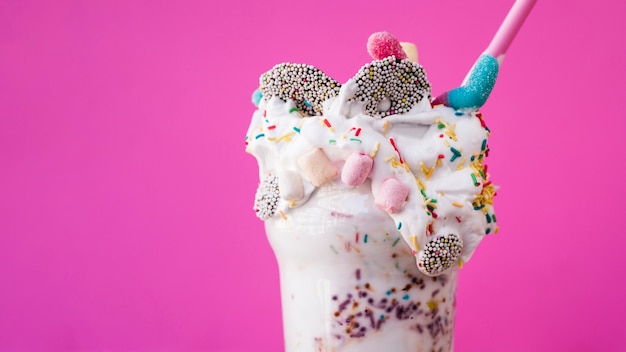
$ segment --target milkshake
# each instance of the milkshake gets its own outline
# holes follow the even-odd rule
[[[484,236],[498,231],[492,200],[496,192],[485,163],[489,152],[489,128],[479,110],[493,87],[499,66],[498,56],[487,53],[479,58],[463,86],[434,98],[424,69],[390,33],[380,32],[371,36],[367,47],[374,61],[364,64],[351,79],[341,84],[309,64],[280,63],[260,77],[260,88],[253,97],[256,107],[246,138],[246,150],[258,160],[260,181],[254,204],[255,213],[262,220],[279,265],[286,351],[452,351],[453,345],[455,298],[458,270],[469,260]]]

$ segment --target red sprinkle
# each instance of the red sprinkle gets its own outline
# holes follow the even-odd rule
[[[443,159],[445,156],[443,154],[439,154],[438,157],[439,159]]]
[[[458,216],[455,217],[458,222],[461,223],[461,218]]]
[[[272,125],[267,127],[269,129],[267,130],[272,130],[276,128],[276,125]]]
[[[267,112],[265,109],[264,112],[263,116],[266,117],[267,113]]]
[[[403,158],[402,157],[397,147],[396,148],[395,140],[394,142],[393,138],[389,138],[389,140],[394,149],[397,153],[399,157],[400,160],[399,160],[401,164],[404,164]]]
[[[355,235],[355,243],[358,243],[359,239],[359,235],[358,231]]]
[[[361,132],[361,128],[358,128],[355,133],[355,136],[359,136],[360,132]]]
[[[324,119],[323,121],[327,127],[331,128],[332,127],[330,123],[327,119]]]

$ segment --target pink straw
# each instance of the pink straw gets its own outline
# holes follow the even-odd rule
[[[516,0],[516,1],[504,20],[485,52],[496,58],[505,54],[514,38],[524,22],[537,0]]]

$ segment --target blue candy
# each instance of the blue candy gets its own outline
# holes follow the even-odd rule
[[[259,103],[263,96],[262,92],[257,88],[253,93],[251,99],[254,105],[258,107]]]
[[[473,108],[479,108],[483,106],[488,98],[495,84],[499,68],[499,63],[493,56],[486,54],[482,54],[478,59],[474,65],[465,84],[448,92],[447,97],[448,105],[454,109]]]

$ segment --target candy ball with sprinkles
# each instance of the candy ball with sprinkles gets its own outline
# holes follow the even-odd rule
[[[280,194],[278,184],[278,179],[276,176],[269,174],[259,186],[256,193],[254,209],[257,216],[262,220],[267,220],[275,214],[277,210]]]
[[[378,117],[385,117],[390,115],[406,113],[424,98],[430,98],[431,88],[425,72],[422,66],[407,59],[400,60],[393,55],[380,60],[375,60],[364,65],[353,78],[357,86],[356,92],[349,99],[365,103],[364,110],[368,115]],[[385,99],[391,104],[384,104],[386,108],[381,108]]]
[[[437,237],[430,241],[426,244],[423,252],[418,261],[418,268],[427,275],[438,275],[456,263],[458,258],[461,253],[463,248],[463,244],[459,236],[455,234],[446,234]]]
[[[260,79],[260,89],[265,99],[269,100],[272,96],[276,96],[284,101],[293,100],[298,108],[307,116],[317,116],[322,115],[323,108],[322,104],[325,100],[338,95],[341,85],[335,80],[326,75],[325,73],[311,65],[290,63],[282,63],[275,66],[269,71],[262,75]]]

